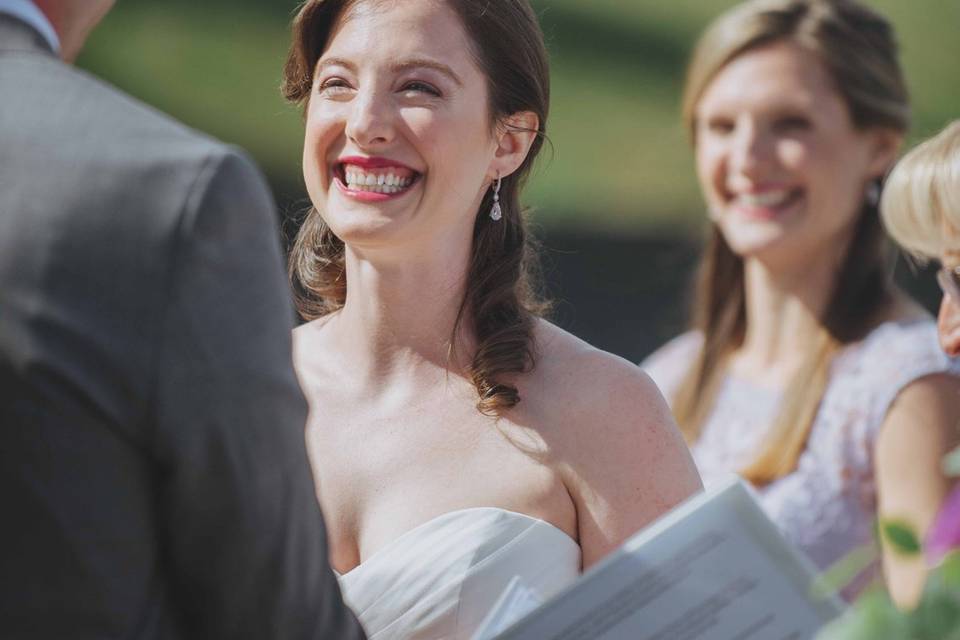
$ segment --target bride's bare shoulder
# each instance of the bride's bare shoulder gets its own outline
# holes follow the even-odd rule
[[[655,384],[638,366],[612,354],[604,352],[547,323],[540,323],[537,330],[540,358],[534,371],[538,392],[535,399],[542,419],[552,437],[548,442],[579,515],[578,526],[585,568],[601,558],[632,534],[700,488],[700,480],[692,460],[667,406]]]
[[[545,321],[539,321],[536,332],[538,356],[526,398],[535,409],[541,424],[548,425],[557,443],[572,456],[587,455],[597,459],[640,448],[646,451],[675,449],[685,451],[685,447],[668,406],[655,383],[639,366],[613,354],[598,349],[567,332]]]
[[[655,384],[637,365],[611,353],[596,348],[566,331],[544,320],[539,320],[536,328],[537,362],[532,374],[538,395],[549,396],[553,405],[562,397],[567,410],[575,415],[585,411],[594,415],[606,407],[615,406],[621,410],[628,410],[631,415],[638,411],[645,414],[661,412],[663,400]]]

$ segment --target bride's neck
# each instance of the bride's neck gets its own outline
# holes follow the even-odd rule
[[[454,262],[434,256],[386,263],[365,259],[348,248],[346,254],[347,295],[344,307],[330,320],[328,329],[337,334],[337,344],[342,345],[353,369],[371,381],[381,383],[392,376],[410,374],[411,368],[428,367],[434,368],[460,364],[451,362],[450,345],[464,293],[468,255]],[[472,352],[469,323],[464,321],[458,329],[458,343],[453,353],[462,358]]]

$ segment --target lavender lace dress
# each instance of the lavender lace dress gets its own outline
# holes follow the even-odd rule
[[[835,358],[829,383],[796,471],[761,490],[761,499],[768,514],[790,540],[820,568],[826,568],[853,549],[872,541],[877,504],[873,457],[876,435],[892,402],[903,388],[917,379],[933,373],[949,372],[960,376],[960,362],[949,360],[939,349],[935,324],[927,319],[903,323],[889,322],[878,327],[860,342],[848,346]],[[703,479],[707,486],[737,471],[749,460],[775,418],[780,399],[780,390],[759,386],[729,375],[722,383],[713,413],[708,417],[699,441],[693,446],[693,454]],[[692,332],[679,336],[641,363],[670,401],[702,343],[702,335]],[[843,596],[852,598],[880,568],[875,564]]]

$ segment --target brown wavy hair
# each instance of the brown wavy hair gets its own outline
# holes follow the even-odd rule
[[[743,53],[780,41],[792,41],[816,54],[829,72],[847,106],[854,126],[860,129],[878,128],[904,132],[909,126],[909,101],[892,28],[885,18],[855,0],[751,0],[735,7],[711,24],[698,42],[687,76],[683,105],[684,122],[695,145],[696,141],[696,108],[706,88],[725,65]],[[805,445],[828,383],[833,356],[845,345],[866,336],[892,298],[890,255],[876,204],[864,202],[822,319],[820,331],[806,359],[787,386],[777,419],[754,459],[740,473],[756,485],[765,485],[794,471]],[[689,443],[700,438],[702,425],[712,409],[731,354],[744,342],[747,324],[743,259],[733,252],[716,224],[712,224],[700,267],[692,309],[693,328],[702,333],[704,344],[674,399],[675,416]]]
[[[528,154],[519,169],[502,180],[500,199],[503,217],[495,222],[487,216],[492,206],[492,192],[488,190],[477,211],[465,291],[450,340],[452,356],[458,334],[465,325],[473,331],[477,347],[466,370],[479,394],[478,409],[487,415],[498,416],[521,401],[516,386],[510,382],[512,376],[532,370],[536,356],[533,333],[536,318],[549,308],[539,292],[536,255],[519,196],[543,143],[549,103],[549,69],[542,31],[528,0],[447,0],[447,4],[458,14],[471,41],[474,58],[487,79],[491,127],[510,126],[505,119],[520,112],[532,112],[539,117],[539,129]],[[288,264],[298,310],[305,320],[313,320],[340,309],[345,301],[347,286],[343,242],[333,234],[316,209],[310,209],[295,239]],[[314,69],[338,20],[355,4],[378,0],[307,0],[300,8],[292,24],[293,40],[284,70],[283,95],[290,101],[307,107],[312,88]]]

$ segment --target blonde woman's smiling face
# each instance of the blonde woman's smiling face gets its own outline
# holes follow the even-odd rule
[[[489,115],[487,81],[474,60],[471,41],[455,11],[439,0],[405,0],[357,3],[339,20],[317,65],[307,116],[303,166],[309,196],[335,234],[349,245],[399,247],[409,240],[437,238],[469,243],[477,210],[490,180],[490,166],[497,146]]]

